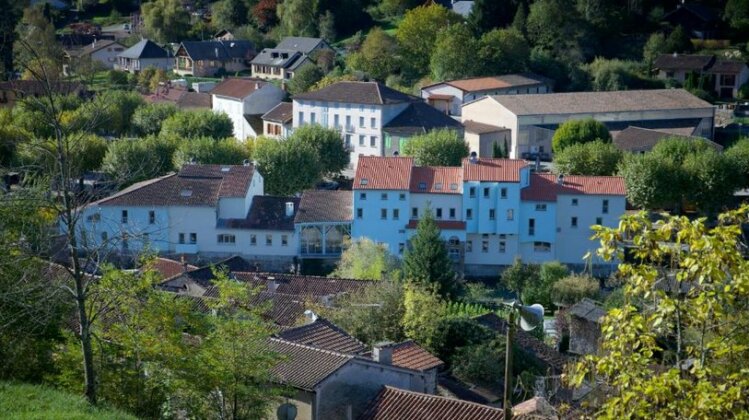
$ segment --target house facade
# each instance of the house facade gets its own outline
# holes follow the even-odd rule
[[[497,95],[534,94],[548,93],[552,91],[552,82],[547,78],[529,73],[524,74],[510,74],[506,75],[447,81],[426,86],[421,89],[421,97],[432,106],[446,114],[459,117],[461,113],[461,108],[463,104],[467,103],[486,96]]]
[[[107,69],[114,69],[118,61],[117,56],[126,50],[126,47],[118,42],[111,40],[98,40],[94,39],[92,43],[81,48],[66,50],[65,55],[66,62],[63,70],[66,74],[70,74],[74,72],[74,68],[82,64],[87,60],[91,63],[95,63],[102,68]]]
[[[135,73],[150,67],[167,71],[172,69],[173,62],[173,58],[170,52],[151,41],[147,39],[143,39],[126,50],[117,55],[117,63],[114,69]]]
[[[248,40],[230,40],[188,41],[182,42],[176,52],[174,62],[174,73],[180,75],[191,75],[197,77],[212,77],[221,72],[232,73],[244,71],[250,68],[250,62],[256,55],[254,44]]]
[[[389,88],[377,82],[345,82],[337,83],[316,91],[304,93],[293,97],[293,128],[309,124],[316,124],[341,131],[342,140],[351,153],[351,163],[354,168],[360,156],[384,156],[395,146],[400,147],[401,139],[417,133],[423,133],[438,128],[463,129],[450,118],[439,113],[430,113],[428,118],[418,118],[428,112],[418,108],[421,101],[417,98]],[[406,112],[417,117],[396,119]]]
[[[333,51],[330,45],[323,38],[297,37],[286,37],[274,48],[267,48],[262,50],[251,62],[252,70],[252,76],[265,79],[288,80],[292,78],[295,71],[304,65],[309,64],[313,64],[313,54],[318,51],[327,50],[331,52]]]
[[[286,138],[291,132],[293,125],[293,104],[289,102],[281,102],[263,115],[262,114],[263,128],[263,135],[272,138]]]
[[[749,81],[749,68],[745,62],[738,60],[719,58],[714,55],[681,55],[673,53],[659,56],[654,63],[654,67],[657,72],[658,78],[665,80],[674,80],[682,84],[690,82],[696,84],[705,90],[714,92],[718,97],[728,99],[736,97],[740,88]]]
[[[582,266],[589,263],[607,270],[612,266],[599,260],[583,261],[583,256],[599,246],[590,239],[592,225],[615,227],[626,206],[624,182],[620,177],[589,177],[579,176],[559,177],[531,172],[531,165],[522,160],[473,158],[464,160],[462,167],[417,167],[408,157],[361,157],[353,186],[353,206],[352,239],[367,238],[386,245],[393,255],[403,256],[408,244],[427,208],[431,209],[451,257],[457,266],[469,274],[496,273],[497,269],[511,264],[518,257],[527,262],[559,261],[572,266]]]
[[[565,121],[591,118],[601,122],[614,134],[630,126],[653,129],[679,129],[685,135],[703,137],[709,139],[713,138],[715,107],[682,89],[657,89],[622,91],[558,93],[539,95],[510,95],[488,96],[464,105],[462,109],[462,119],[503,128],[510,130],[509,157],[533,159],[535,155],[550,155],[552,138],[556,129]]]
[[[240,140],[256,137],[263,134],[263,123],[262,116],[281,102],[285,96],[285,92],[273,84],[257,79],[251,79],[229,78],[217,85],[210,93],[212,97],[212,108],[214,112],[226,114],[232,120],[234,137]]]

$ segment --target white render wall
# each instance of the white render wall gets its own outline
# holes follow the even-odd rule
[[[99,62],[104,65],[108,69],[113,69],[117,62],[117,55],[124,51],[126,49],[121,45],[117,44],[113,44],[103,48],[102,48],[91,54],[91,59]]]
[[[441,95],[450,95],[454,97],[450,104],[450,115],[461,116],[462,110],[462,105],[491,95],[537,94],[549,93],[551,89],[546,85],[528,86],[513,88],[503,88],[485,90],[481,91],[467,92],[446,83],[440,84],[425,88],[421,90],[421,96],[426,102],[430,95],[440,94]]]

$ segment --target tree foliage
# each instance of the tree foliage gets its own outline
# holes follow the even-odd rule
[[[364,72],[376,80],[383,81],[390,75],[397,70],[399,66],[397,52],[398,47],[394,38],[389,35],[379,27],[374,27],[369,32],[364,40],[359,51],[349,55],[347,59],[347,65],[354,70]]]
[[[505,289],[515,292],[516,296],[521,299],[527,289],[532,287],[531,285],[540,283],[539,272],[539,266],[535,264],[525,264],[518,258],[516,258],[511,266],[504,269],[500,276],[501,283]]]
[[[136,135],[143,136],[158,134],[161,130],[162,124],[165,120],[178,112],[177,108],[174,104],[168,103],[151,103],[140,106],[134,111],[131,122],[132,126],[132,130]]]
[[[553,288],[558,281],[569,275],[569,270],[565,265],[556,261],[552,261],[541,264],[535,277],[529,280],[537,280],[533,282],[527,281],[522,294],[522,302],[527,305],[536,304],[541,304],[545,309],[550,310],[554,307]]]
[[[123,186],[129,185],[133,183],[163,175],[173,169],[173,156],[177,146],[175,141],[167,137],[160,137],[153,136],[138,140],[122,139],[111,142],[103,159],[101,168],[109,176]]]
[[[331,276],[337,278],[345,278],[365,280],[378,280],[382,279],[384,275],[391,279],[399,267],[399,260],[390,254],[388,250],[384,245],[378,244],[367,238],[363,238],[356,241],[353,241],[348,244]]]
[[[509,0],[476,0],[466,20],[467,23],[476,34],[482,34],[496,28],[505,27],[511,23],[516,12],[515,7],[516,2]]]
[[[745,0],[728,0],[725,4],[724,18],[732,28],[738,31],[745,31],[749,30],[749,1]]]
[[[255,142],[253,157],[257,163],[258,171],[263,174],[265,190],[266,194],[277,195],[292,195],[312,187],[321,179],[322,169],[316,149],[312,145],[297,141],[280,141],[272,139],[258,138]]]
[[[303,66],[295,71],[294,76],[288,84],[288,92],[293,95],[303,93],[308,91],[319,81],[323,78],[324,74],[322,70],[316,65],[310,63]]]
[[[560,174],[571,175],[587,175],[608,176],[615,175],[620,162],[623,158],[623,153],[617,147],[610,143],[606,143],[599,140],[591,142],[573,144],[554,154],[554,171]]]
[[[316,151],[323,176],[333,176],[338,174],[347,167],[350,161],[350,154],[345,148],[340,134],[337,130],[323,127],[319,125],[307,125],[296,128],[292,134],[287,140],[299,142],[311,145]]]
[[[215,139],[221,139],[233,136],[233,124],[229,117],[223,113],[216,113],[210,110],[201,110],[197,111],[181,111],[174,114],[164,120],[162,124],[161,136],[172,136],[185,139],[201,137],[209,137]]]
[[[434,50],[437,34],[442,28],[459,23],[460,17],[451,11],[437,4],[431,4],[414,8],[408,11],[398,26],[395,36],[399,46],[403,60],[404,70],[408,78],[415,78],[426,73],[429,66],[431,57]]]
[[[430,66],[432,78],[435,82],[447,80],[461,79],[474,76],[476,72],[477,62],[475,56],[478,49],[478,43],[466,25],[455,24],[445,27],[437,33],[436,39],[430,61]]]
[[[280,19],[279,26],[280,31],[283,36],[296,36],[313,37],[318,35],[318,27],[319,0],[286,0],[278,4],[277,9],[277,13]]]
[[[597,418],[722,418],[743,417],[749,409],[745,396],[749,389],[749,374],[741,361],[746,359],[749,347],[744,329],[749,299],[748,261],[742,256],[745,248],[741,225],[747,222],[749,207],[745,207],[721,215],[716,226],[708,227],[704,219],[692,220],[685,217],[669,216],[657,222],[652,222],[644,212],[624,217],[617,228],[596,228],[595,238],[601,241],[600,256],[624,261],[625,248],[634,257],[619,265],[617,276],[624,281],[624,306],[610,310],[603,320],[600,355],[588,356],[574,367],[568,380],[573,385],[578,386],[591,376],[607,390],[599,406],[594,407]],[[648,305],[638,305],[637,301],[647,301]]]
[[[500,74],[520,73],[528,70],[530,58],[530,47],[528,43],[521,33],[515,29],[494,29],[482,35],[479,41],[478,49],[479,59],[477,62],[477,74],[489,76]]]
[[[408,139],[402,152],[406,156],[413,156],[418,166],[460,166],[463,158],[467,157],[469,152],[468,146],[455,130],[449,129],[441,129],[431,131],[425,134],[414,136]]]
[[[178,147],[174,155],[174,167],[179,168],[186,163],[209,164],[236,165],[241,165],[251,157],[250,151],[246,145],[233,138],[220,139],[218,140],[207,137],[200,137],[181,142]]]
[[[559,126],[555,132],[552,139],[552,148],[555,154],[560,152],[567,147],[577,143],[585,143],[600,140],[604,142],[611,142],[611,136],[606,126],[602,123],[591,118],[580,120],[569,120]]]
[[[599,292],[599,281],[586,275],[571,275],[558,280],[553,284],[551,297],[554,303],[568,306],[573,305],[584,298],[595,298]]]
[[[749,187],[749,138],[742,138],[725,151],[725,155],[733,160],[735,164],[741,173],[743,178],[740,185],[744,187]]]
[[[154,0],[142,3],[141,12],[143,20],[144,31],[152,39],[160,43],[175,42],[181,42],[186,36],[190,29],[190,15],[188,10],[182,6],[180,0]]]
[[[452,269],[452,263],[449,257],[445,242],[440,235],[440,230],[432,214],[431,209],[427,208],[419,222],[414,236],[410,239],[410,243],[403,260],[404,277],[409,281],[428,287],[432,287],[443,297],[457,296],[461,288]]]

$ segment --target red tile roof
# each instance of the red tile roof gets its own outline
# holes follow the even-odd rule
[[[455,96],[454,95],[442,94],[430,94],[428,98],[428,99],[439,100],[451,100],[455,98]]]
[[[370,404],[364,413],[360,416],[358,420],[395,420],[418,419],[441,420],[502,420],[504,416],[503,410],[466,401],[438,396],[413,392],[385,386]]]
[[[473,163],[467,158],[463,160],[463,181],[505,182],[520,182],[520,169],[530,165],[525,160],[506,159],[495,159],[481,158],[475,163]]]
[[[385,190],[409,190],[410,182],[413,164],[413,158],[409,157],[386,157],[360,156],[359,159],[353,186],[354,189]]]
[[[165,258],[156,258],[151,265],[150,268],[158,273],[162,279],[168,279],[173,277],[186,271],[198,269],[197,267],[178,261]]]
[[[228,78],[214,87],[214,89],[209,92],[213,95],[222,96],[241,100],[255,92],[257,90],[261,89],[267,82],[257,79]]]
[[[393,346],[392,364],[396,366],[414,370],[424,371],[442,366],[444,362],[411,340],[408,340],[404,342]]]
[[[247,282],[255,286],[259,286],[263,290],[270,290],[275,286],[275,293],[309,297],[321,297],[335,295],[352,292],[362,291],[367,287],[376,283],[375,281],[330,278],[324,277],[276,273],[240,272],[233,272],[234,275],[237,280]]]
[[[440,229],[445,230],[464,230],[466,226],[466,222],[462,221],[454,220],[436,220],[435,222]],[[418,225],[418,220],[409,220],[409,221],[406,227],[408,229],[416,229]]]
[[[558,195],[607,195],[622,196],[626,195],[626,189],[623,177],[603,176],[565,176],[563,184],[558,184],[556,175],[548,174],[531,174],[530,186],[521,190],[521,200],[528,201],[556,201]]]
[[[463,171],[461,167],[413,167],[411,173],[410,188],[410,192],[415,193],[450,194],[462,194],[462,173]]]

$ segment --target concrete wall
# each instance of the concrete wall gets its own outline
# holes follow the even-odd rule
[[[410,217],[410,192],[401,190],[355,190],[353,199],[354,219],[352,226],[352,238],[357,239],[365,237],[374,241],[387,244],[392,255],[399,255],[399,244],[406,244],[406,237],[405,227]],[[357,209],[361,209],[364,215],[361,219],[357,217]],[[386,219],[381,218],[382,209],[386,209]],[[394,212],[397,208],[398,212],[398,219],[394,219]],[[387,200],[383,200],[383,194],[387,196]],[[400,199],[402,193],[405,199]]]
[[[570,316],[570,331],[569,352],[575,354],[580,355],[597,354],[601,334],[600,325],[575,316]]]
[[[117,62],[117,55],[124,51],[125,49],[122,45],[116,44],[112,44],[95,52],[91,54],[91,60],[97,61],[103,65],[108,69],[113,69]]]
[[[497,144],[503,147],[506,143],[509,149],[512,143],[511,131],[509,129],[505,129],[494,132],[479,134],[466,131],[464,135],[464,138],[469,147],[470,152],[476,152],[479,158],[493,158],[494,144]]]
[[[426,102],[430,95],[438,94],[441,95],[452,95],[454,99],[450,102],[449,111],[449,115],[461,116],[462,111],[461,109],[463,104],[483,98],[487,96],[498,95],[533,94],[540,93],[548,93],[552,90],[546,85],[539,85],[513,88],[482,90],[484,91],[467,92],[445,83],[440,84],[428,87],[421,90],[421,96]]]
[[[510,158],[516,158],[520,157],[517,151],[517,133],[518,121],[516,116],[511,112],[491,98],[486,97],[472,102],[464,104],[462,108],[462,116],[461,121],[463,122],[472,120],[478,122],[506,128],[510,130],[511,137],[510,148]]]
[[[565,245],[557,247],[556,258],[561,262],[573,264],[584,264],[583,257],[586,253],[595,251],[600,245],[597,241],[590,240],[592,233],[591,226],[599,223],[608,227],[618,227],[619,218],[626,210],[626,201],[624,197],[608,196],[576,195],[578,196],[560,195],[557,200],[556,224],[557,228],[555,242]],[[608,213],[603,213],[603,200],[608,200]],[[598,264],[605,264],[598,258],[594,258],[593,263]],[[572,217],[577,218],[577,227],[572,226]],[[577,205],[573,205],[573,200],[577,200]]]

